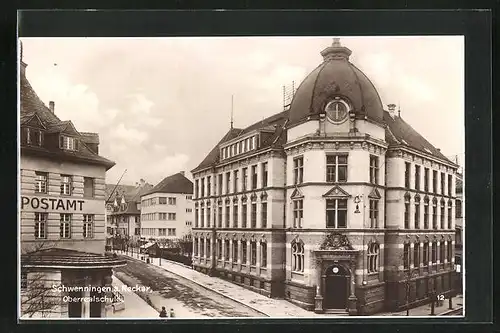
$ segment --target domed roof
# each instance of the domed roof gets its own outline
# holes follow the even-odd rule
[[[374,121],[383,123],[383,106],[379,94],[372,83],[367,76],[349,61],[351,50],[341,45],[338,38],[335,38],[333,44],[321,52],[324,61],[305,78],[299,86],[294,96],[290,107],[289,120],[289,125],[293,125],[299,123],[308,117],[315,118],[324,112],[324,108],[329,101],[335,97],[339,97],[344,99],[349,103],[357,118],[362,118],[366,117]]]

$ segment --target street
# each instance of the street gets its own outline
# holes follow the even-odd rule
[[[130,287],[150,287],[146,292],[139,290],[136,293],[149,304],[159,311],[163,305],[167,310],[174,309],[175,317],[181,318],[220,317],[262,317],[263,315],[250,308],[202,287],[190,281],[155,266],[123,256],[121,257],[127,261],[127,266],[115,268],[115,274],[117,278]]]

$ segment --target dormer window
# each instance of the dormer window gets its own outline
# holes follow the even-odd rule
[[[67,150],[77,150],[77,142],[76,138],[62,135],[60,137],[60,148]]]
[[[43,142],[43,134],[41,130],[27,127],[22,129],[21,136],[21,140],[22,144],[25,144],[35,146],[42,146]]]

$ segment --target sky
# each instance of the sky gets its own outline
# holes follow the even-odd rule
[[[37,94],[48,105],[49,101],[55,101],[55,113],[62,120],[71,120],[79,131],[100,133],[100,155],[117,162],[106,174],[106,183],[116,183],[125,171],[121,183],[135,185],[141,178],[154,185],[169,175],[183,170],[191,178],[190,171],[196,167],[229,129],[231,116],[231,96],[233,96],[234,127],[243,128],[283,110],[283,85],[298,84],[323,61],[320,52],[332,43],[333,37],[148,38],[23,38],[23,60],[27,64],[26,75]],[[464,40],[462,36],[427,36],[423,37],[341,37],[341,44],[352,50],[350,61],[366,74],[378,91],[384,106],[394,103],[400,108],[402,118],[447,156],[458,155],[459,163],[463,164],[465,148],[464,105]]]

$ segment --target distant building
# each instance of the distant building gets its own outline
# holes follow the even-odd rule
[[[153,188],[153,185],[152,185],[143,181],[134,186],[132,185],[126,185],[106,184],[106,195],[108,199],[106,204],[107,210],[107,229],[108,237],[111,237],[115,235],[128,236],[135,236],[139,237],[140,233],[140,216],[141,212],[140,207],[140,199],[142,195]]]
[[[184,176],[184,172],[180,172],[164,179],[150,190],[145,193],[141,196],[141,227],[140,234],[143,239],[175,239],[190,235],[194,217],[194,204],[192,199],[193,191],[193,184],[189,179]]]
[[[464,219],[464,207],[463,184],[463,177],[461,174],[457,174],[456,185],[456,201],[455,206],[456,210],[455,217],[455,264],[457,268],[457,282],[456,289],[463,293],[462,286],[462,278],[464,267],[462,262],[463,256],[463,250],[464,230],[465,226]]]
[[[195,222],[193,229],[193,267],[199,271],[216,275],[257,292],[274,297],[282,297],[304,308],[318,312],[330,312],[366,315],[384,311],[399,311],[426,303],[435,292],[446,297],[453,295],[455,224],[455,179],[458,166],[447,158],[407,123],[391,103],[384,109],[379,94],[368,77],[349,61],[351,51],[336,41],[320,53],[324,61],[306,77],[296,90],[289,108],[243,129],[231,128],[192,172],[194,180]]]
[[[20,137],[21,141],[20,172],[20,225],[21,271],[20,289],[21,297],[21,317],[82,318],[106,316],[106,312],[111,309],[111,293],[102,291],[100,287],[110,287],[112,282],[112,268],[125,265],[125,261],[105,255],[105,172],[116,164],[98,154],[99,134],[79,132],[71,121],[60,121],[55,112],[54,103],[50,102],[48,107],[41,101],[27,79],[25,72],[27,66],[22,60],[22,48],[21,44],[20,102]],[[93,300],[104,296],[108,297],[105,302]],[[63,287],[78,287],[72,291]]]

